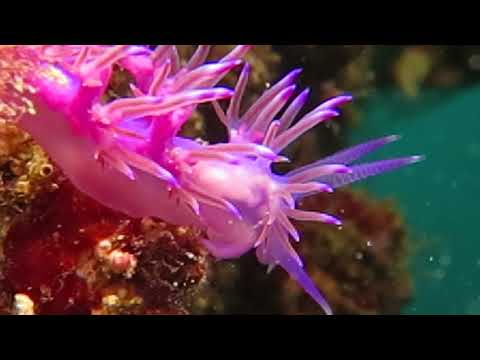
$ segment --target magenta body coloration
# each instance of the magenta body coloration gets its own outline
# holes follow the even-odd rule
[[[297,121],[296,117],[307,101],[308,91],[304,91],[290,102],[296,88],[293,84],[300,71],[295,70],[269,89],[243,114],[239,115],[240,103],[247,84],[250,67],[246,63],[234,91],[215,86],[228,72],[242,63],[241,59],[249,47],[240,45],[218,62],[205,64],[210,46],[200,46],[187,64],[182,64],[175,47],[168,45],[158,46],[154,51],[142,46],[36,46],[28,48],[41,63],[28,81],[38,90],[32,99],[37,111],[35,115],[25,114],[18,122],[50,155],[77,188],[106,206],[134,217],[158,217],[173,224],[198,226],[206,230],[205,245],[213,256],[223,259],[238,257],[255,248],[260,262],[269,266],[269,271],[278,265],[285,269],[329,315],[333,312],[304,270],[302,262],[289,241],[299,241],[300,237],[290,220],[317,221],[340,226],[340,221],[327,214],[308,212],[296,209],[296,203],[301,197],[320,192],[330,192],[337,187],[418,161],[418,156],[357,165],[350,165],[361,156],[398,138],[390,136],[353,147],[281,176],[272,173],[271,163],[288,160],[280,154],[291,142],[320,123],[338,115],[338,107],[352,99],[348,96],[340,96],[325,102]],[[213,105],[220,119],[228,129],[229,139],[225,143],[206,145],[177,136],[181,126],[188,120],[198,104],[207,102]],[[134,77],[133,97],[115,100],[107,104],[100,103],[115,64],[125,67]],[[217,101],[231,99],[225,113]]]

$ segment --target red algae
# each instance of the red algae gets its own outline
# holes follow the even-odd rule
[[[37,313],[49,314],[89,313],[89,308],[97,299],[88,292],[86,281],[74,272],[82,256],[89,253],[97,241],[112,232],[120,219],[108,210],[79,194],[75,194],[71,185],[65,184],[56,192],[42,194],[24,217],[11,228],[5,241],[5,251],[6,263],[4,271],[5,277],[15,293],[26,293],[38,306]]]

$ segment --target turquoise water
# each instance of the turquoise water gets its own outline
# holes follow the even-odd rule
[[[480,222],[477,198],[480,187],[477,176],[480,172],[480,86],[450,90],[425,90],[417,97],[412,99],[395,90],[380,89],[364,103],[359,104],[363,113],[360,125],[350,132],[349,143],[359,143],[368,139],[389,134],[400,134],[403,138],[398,142],[387,146],[370,158],[424,154],[428,158],[423,162],[398,171],[363,181],[357,187],[366,188],[378,197],[395,199],[409,227],[412,258],[411,267],[415,283],[414,300],[405,309],[406,314],[480,314],[480,239],[475,231]]]

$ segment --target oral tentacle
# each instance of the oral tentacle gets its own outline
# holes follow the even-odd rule
[[[290,257],[287,250],[282,249],[276,252],[279,254],[276,257],[279,264],[290,276],[294,280],[301,285],[305,292],[310,295],[315,302],[321,306],[326,315],[333,315],[333,311],[323,295],[320,292],[317,287],[302,267],[298,265],[296,261]]]
[[[279,265],[289,274],[292,279],[302,286],[306,293],[310,295],[315,302],[320,305],[326,315],[333,315],[333,310],[303,268],[302,262],[295,251],[291,246],[283,233],[275,228],[273,230],[273,235],[279,240],[268,244],[269,246],[268,252],[270,259],[269,263],[273,266]],[[257,257],[259,251],[260,247],[257,250]]]

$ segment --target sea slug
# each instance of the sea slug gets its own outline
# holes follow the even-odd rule
[[[250,66],[241,60],[250,46],[238,46],[217,62],[205,63],[210,50],[210,46],[200,45],[186,65],[181,62],[175,46],[161,45],[152,50],[145,46],[66,46],[16,46],[8,49],[10,56],[21,64],[29,64],[20,76],[12,76],[9,83],[0,87],[1,109],[9,109],[19,126],[30,134],[46,151],[76,187],[102,204],[136,218],[150,216],[178,225],[193,225],[205,230],[204,244],[212,255],[221,259],[238,257],[255,248],[259,261],[272,269],[278,265],[286,270],[329,315],[333,311],[304,270],[302,262],[289,241],[300,241],[300,236],[290,219],[322,222],[340,226],[340,220],[328,214],[302,211],[296,208],[297,201],[303,197],[320,192],[331,192],[338,187],[419,161],[421,157],[415,156],[357,165],[351,165],[360,157],[398,138],[390,136],[358,145],[283,175],[273,173],[271,167],[274,162],[289,161],[281,153],[290,143],[318,124],[337,116],[339,107],[351,100],[350,96],[339,96],[325,102],[298,120],[297,116],[309,97],[307,89],[290,101],[296,90],[294,83],[301,70],[294,70],[270,88],[244,113],[240,115],[240,105],[248,80]],[[211,103],[228,131],[228,141],[216,144],[203,144],[177,135],[199,103]],[[135,80],[131,87],[133,96],[104,103],[103,99],[115,64],[131,72]],[[238,82],[234,90],[216,86],[229,71],[243,65]],[[227,111],[223,111],[218,101],[230,100]],[[17,105],[20,97],[23,106]]]

